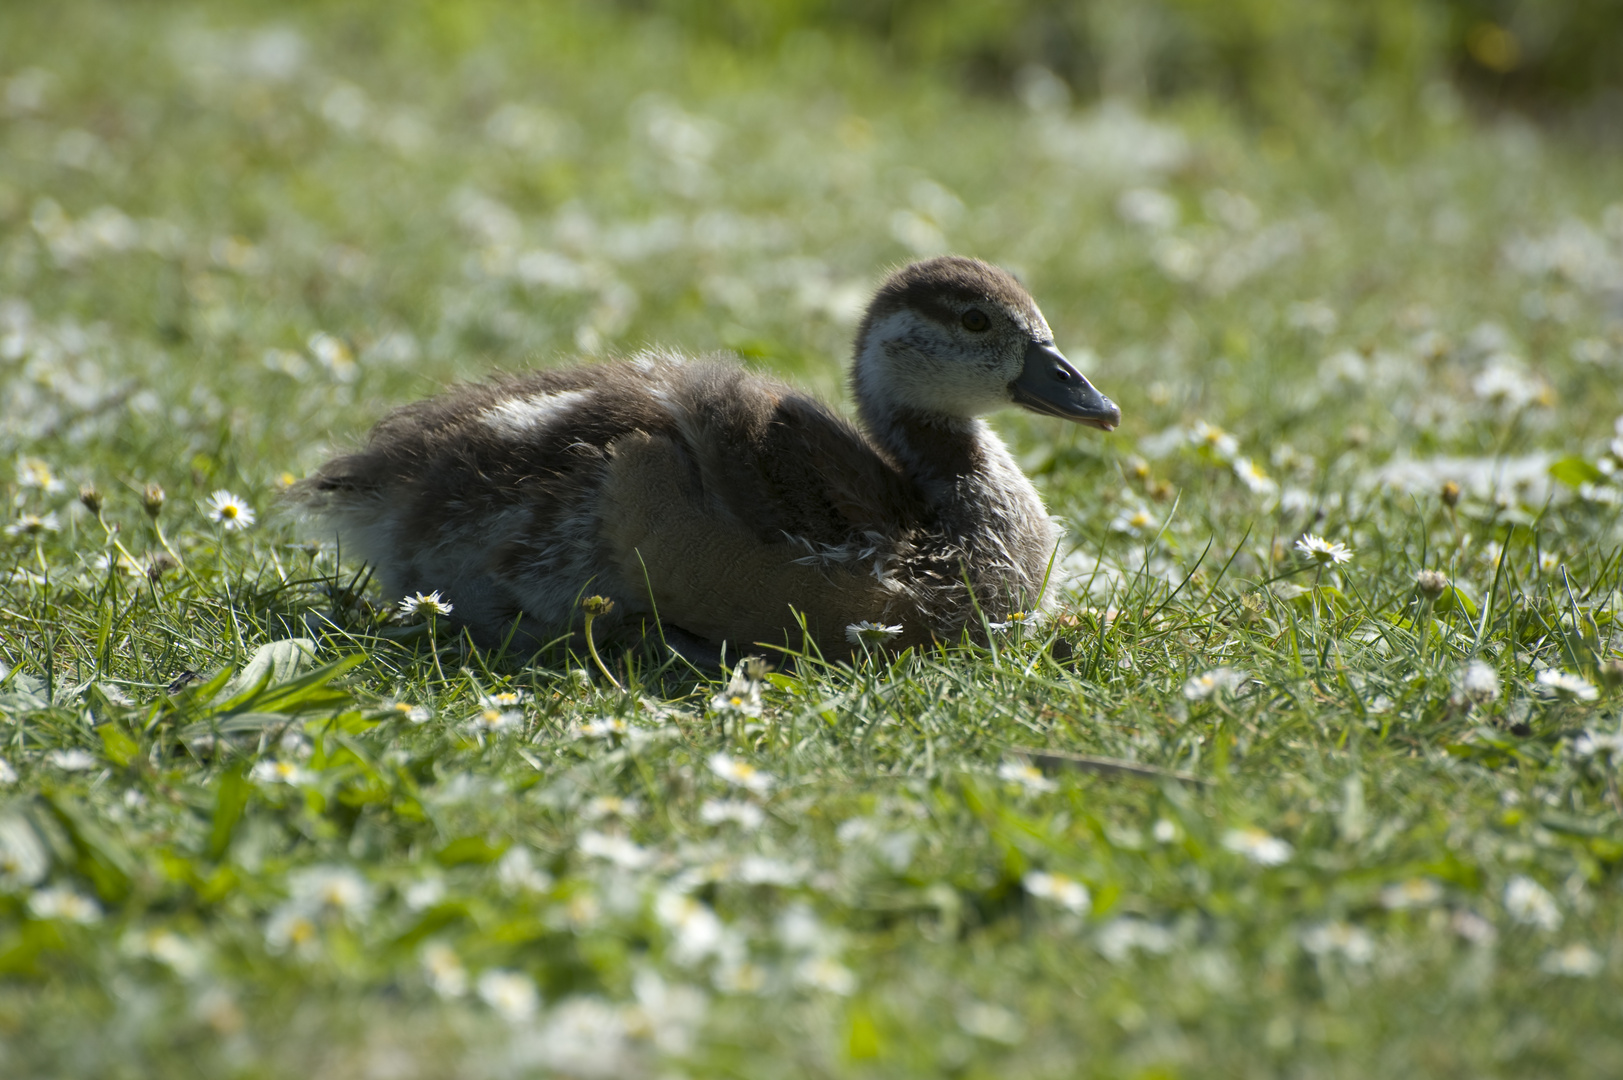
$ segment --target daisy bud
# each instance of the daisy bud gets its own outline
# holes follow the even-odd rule
[[[1440,492],[1440,496],[1443,503],[1450,508],[1457,506],[1461,496],[1461,488],[1457,482],[1450,480],[1443,484]]]
[[[1415,577],[1416,588],[1425,599],[1433,601],[1442,595],[1450,586],[1450,582],[1447,576],[1443,572],[1435,570],[1420,570]]]
[[[144,489],[142,495],[142,505],[145,512],[155,522],[164,507],[166,497],[164,490],[161,486],[155,483],[149,483]]]
[[[609,614],[614,609],[614,601],[599,595],[594,595],[583,598],[582,607],[587,615],[594,617]]]
[[[88,483],[81,485],[79,491],[79,501],[94,515],[100,516],[104,503],[103,495],[93,484]]]

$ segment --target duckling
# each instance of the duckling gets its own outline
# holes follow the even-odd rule
[[[884,280],[858,326],[850,381],[860,428],[796,388],[715,357],[694,359],[656,348],[624,360],[498,378],[397,409],[374,427],[365,449],[330,460],[290,493],[305,511],[337,531],[343,549],[372,562],[388,596],[438,590],[478,644],[534,646],[565,637],[578,627],[580,598],[597,593],[616,602],[593,630],[628,643],[653,632],[682,654],[713,663],[724,643],[735,652],[755,642],[847,653],[846,627],[865,622],[902,626],[896,645],[926,642],[1039,606],[1059,534],[1034,487],[981,416],[1010,405],[1110,431],[1121,413],[1063,356],[1033,298],[1009,273],[976,259],[948,256],[907,265]]]

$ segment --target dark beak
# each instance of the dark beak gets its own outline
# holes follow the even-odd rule
[[[1120,408],[1096,390],[1052,343],[1033,341],[1027,346],[1022,374],[1009,386],[1013,402],[1032,412],[1062,418],[1107,431],[1115,429],[1121,420]]]

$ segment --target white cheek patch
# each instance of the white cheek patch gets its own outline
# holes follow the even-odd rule
[[[526,437],[546,428],[573,410],[592,395],[590,390],[573,390],[550,394],[539,394],[500,402],[486,409],[478,419],[492,430],[511,437]]]

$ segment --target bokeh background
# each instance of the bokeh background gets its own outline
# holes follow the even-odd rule
[[[1414,0],[354,2],[0,0],[0,874],[0,1074],[66,1076],[1138,1076],[1603,1075],[1623,1074],[1618,711],[1623,597],[1623,2]],[[993,642],[777,673],[748,687],[669,670],[620,695],[563,652],[513,665],[436,637],[283,509],[279,493],[394,407],[466,378],[663,346],[730,353],[838,401],[855,321],[887,267],[950,250],[1001,262],[1029,284],[1065,350],[1125,412],[1111,436],[1017,413],[992,419],[1065,527],[1053,618]],[[1041,774],[1012,745],[1101,755],[1131,768]]]

